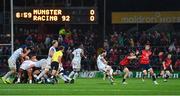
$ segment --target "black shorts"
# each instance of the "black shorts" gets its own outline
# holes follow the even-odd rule
[[[171,67],[167,67],[165,70],[163,66],[161,66],[161,70],[166,71],[172,70],[169,68]]]
[[[52,62],[51,64],[51,68],[52,70],[56,70],[56,72],[59,68],[59,63],[57,62]]]
[[[120,65],[120,70],[123,71],[124,71],[125,68],[128,68],[127,65],[122,66],[124,65]]]
[[[150,70],[148,69],[152,68],[150,64],[140,64],[140,67],[142,71],[145,70]]]
[[[41,70],[41,68],[33,67],[32,70],[33,68],[33,72],[37,70]]]

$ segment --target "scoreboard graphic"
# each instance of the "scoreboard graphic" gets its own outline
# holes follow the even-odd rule
[[[98,15],[97,8],[95,7],[71,7],[53,8],[41,8],[29,7],[23,8],[19,7],[15,7],[13,11],[14,13],[14,24],[36,24],[40,23],[51,24],[65,24],[63,23],[72,24],[97,24],[98,22]]]

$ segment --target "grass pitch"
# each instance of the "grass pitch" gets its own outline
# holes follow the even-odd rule
[[[78,80],[74,83],[76,84],[64,84],[64,83],[61,79],[59,83],[60,84],[53,84],[55,85],[47,84],[3,84],[1,80],[0,81],[0,95],[14,95],[12,96],[19,95],[23,95],[21,96],[28,95],[38,95],[36,96],[43,95],[56,95],[54,96],[61,95],[107,95],[180,95],[180,80],[178,79],[169,79],[169,81],[164,83],[162,79],[158,79],[159,85],[154,85],[150,78],[144,81],[146,82],[142,82],[141,79],[127,79],[128,85],[122,85],[120,82],[121,79],[117,79],[115,80],[116,84],[115,85],[111,85],[108,80],[102,80],[102,78],[95,78],[91,79],[76,79]]]

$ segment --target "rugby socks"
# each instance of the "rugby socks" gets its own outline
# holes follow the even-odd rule
[[[113,69],[110,70],[110,74],[112,77],[113,73]]]
[[[64,74],[60,74],[59,77],[65,81],[67,81],[67,80],[64,76]]]
[[[74,81],[78,76],[78,72],[75,72],[74,76],[73,77]]]
[[[29,84],[32,84],[32,80],[29,80]]]
[[[125,82],[126,80],[127,79],[123,78],[122,82]]]
[[[70,81],[73,79],[70,78],[66,75],[64,75],[64,79],[65,78]]]
[[[17,82],[20,83],[20,78],[18,76]]]
[[[72,70],[68,77],[70,77],[70,78],[76,73],[73,71]]]
[[[165,79],[168,79],[169,77],[170,76],[166,74],[165,77]]]
[[[51,78],[52,79],[55,77],[52,75]]]
[[[11,75],[13,74],[13,71],[9,71],[9,72],[5,74],[4,78],[6,79]]]
[[[39,79],[45,74],[45,70],[44,70],[38,75],[37,79]]]
[[[114,82],[112,77],[110,76],[108,76],[109,79],[112,84]]]
[[[142,74],[142,79],[145,79],[146,75],[144,74]]]
[[[32,76],[35,78],[39,77],[35,74]]]
[[[155,75],[152,75],[152,80],[155,81],[156,81],[156,79]]]
[[[158,77],[162,76],[161,75],[160,72],[157,76]]]

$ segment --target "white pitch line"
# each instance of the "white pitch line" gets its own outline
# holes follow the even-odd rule
[[[114,90],[110,90],[98,89],[99,90],[95,89],[94,90],[90,89],[92,90],[86,89],[71,89],[72,92],[73,91],[98,91],[96,92],[101,91],[143,91],[141,92],[146,91],[154,91],[155,93],[155,91],[159,92],[159,90],[121,90],[119,89],[120,90],[115,89],[117,90],[112,89]],[[49,91],[47,90],[54,91],[58,91],[56,90],[61,91],[69,91],[70,89],[41,89],[43,88],[39,89],[21,89],[17,88],[19,89],[0,89],[0,91],[14,91],[12,90],[23,91],[21,90],[26,91],[31,91],[35,90],[33,91],[38,90],[46,90]],[[179,92],[180,94],[180,91],[176,90],[171,90],[173,91],[167,90],[161,90],[161,92]]]

